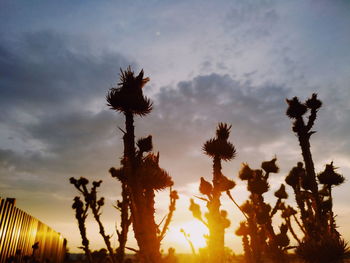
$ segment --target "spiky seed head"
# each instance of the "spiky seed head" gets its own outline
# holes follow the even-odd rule
[[[248,200],[240,206],[241,210],[245,213],[247,214],[251,214],[254,210],[252,203]]]
[[[168,173],[163,169],[159,167],[159,155],[157,155],[150,153],[143,160],[137,172],[140,176],[140,178],[142,185],[145,189],[162,190],[173,185],[173,183],[172,179]]]
[[[263,204],[258,207],[258,212],[257,210],[256,216],[258,224],[263,224],[267,223],[270,218],[270,214],[271,206],[267,204]]]
[[[194,217],[201,220],[202,218],[201,209],[200,211],[200,206],[194,202],[194,201],[191,197],[190,202],[189,210],[192,212],[193,217]]]
[[[276,235],[276,241],[277,245],[281,247],[285,247],[289,245],[290,241],[287,235],[288,227],[286,224],[282,224],[280,227],[280,233]]]
[[[298,162],[297,166],[292,168],[292,169],[286,177],[285,180],[286,183],[294,188],[299,184],[300,178],[305,176],[306,172],[304,168],[303,169],[303,164],[302,162]]]
[[[222,160],[227,161],[233,159],[236,155],[236,150],[232,143],[225,141],[227,140],[215,139],[211,139],[206,142],[205,143],[203,147],[203,151],[209,156],[213,158],[218,157]]]
[[[99,206],[103,206],[104,204],[104,199],[102,196],[97,202],[97,203]]]
[[[279,169],[279,168],[276,164],[276,160],[278,159],[274,158],[270,161],[268,161],[262,162],[261,167],[266,173],[278,173]]]
[[[127,180],[124,169],[123,167],[117,169],[113,167],[112,166],[109,170],[110,173],[112,177],[117,178],[120,182],[125,183]]]
[[[288,195],[285,190],[285,185],[283,184],[282,183],[280,187],[274,194],[275,196],[280,199],[287,199],[288,197]]]
[[[102,182],[102,180],[98,181],[93,181],[93,186],[97,188],[98,186],[99,188]]]
[[[217,139],[226,140],[228,139],[230,134],[230,130],[232,126],[225,123],[219,123],[216,131],[216,135]]]
[[[80,199],[80,197],[76,196],[74,199],[72,207],[74,209],[81,209],[83,207],[83,203]]]
[[[252,178],[254,174],[254,172],[249,166],[247,163],[242,163],[241,166],[241,168],[239,172],[239,178],[242,180],[248,180]]]
[[[300,176],[301,180],[301,185],[303,189],[308,190],[312,190],[312,186],[313,182],[311,178],[310,177],[305,174],[307,173],[304,173]]]
[[[328,185],[333,186],[331,185],[337,186],[341,184],[345,181],[345,178],[340,174],[335,172],[336,168],[333,166],[333,162],[329,163],[331,164],[327,164],[324,171],[318,174],[318,179],[321,184]]]
[[[227,214],[228,215],[226,210],[221,210],[220,212],[221,220],[221,224],[224,228],[228,228],[229,227],[231,223],[229,219],[227,218]]]
[[[152,137],[150,134],[149,136],[145,138],[141,138],[137,141],[137,145],[139,149],[139,150],[142,154],[144,152],[148,152],[152,151],[153,147],[152,141]]]
[[[246,224],[246,222],[242,221],[237,229],[236,228],[235,234],[239,236],[245,236],[249,234],[249,229]]]
[[[81,177],[79,178],[77,183],[80,185],[87,185],[89,183],[88,179],[84,178],[85,177]]]
[[[319,109],[322,105],[322,102],[321,101],[317,99],[317,94],[315,93],[313,93],[311,97],[311,98],[308,99],[305,104],[308,108],[315,110]]]
[[[175,200],[179,199],[179,196],[177,191],[176,190],[172,190],[170,194],[171,199],[175,199]]]
[[[201,194],[209,196],[213,193],[212,192],[213,187],[210,182],[206,181],[202,176],[200,179],[200,183],[199,190]]]
[[[293,124],[292,128],[293,132],[297,133],[303,129],[304,129],[305,124],[304,123],[303,119],[299,118],[297,119],[293,122]]]
[[[229,179],[225,176],[223,175],[219,177],[218,183],[217,185],[219,190],[223,192],[225,192],[229,190],[230,190],[235,187],[236,183],[232,180]]]
[[[266,179],[265,179],[261,176],[260,175],[259,171],[261,172],[261,170],[256,170],[254,171],[254,175],[252,179],[248,180],[248,184],[247,189],[252,193],[254,193],[260,195],[268,191],[269,187],[269,185]]]
[[[73,177],[72,177],[69,179],[71,184],[76,185],[77,183],[77,179],[76,179]]]
[[[106,96],[107,104],[112,109],[116,111],[123,112],[130,112],[142,116],[148,114],[152,109],[152,102],[148,98],[143,95],[142,89],[149,80],[149,78],[143,78],[143,69],[136,78],[133,72],[129,66],[126,71],[121,71],[120,79],[121,81],[116,88],[111,88]]]
[[[307,109],[306,105],[302,104],[297,97],[294,97],[294,98],[290,100],[286,99],[287,105],[288,103],[288,108],[286,112],[287,116],[290,118],[298,118],[305,114],[307,110]]]

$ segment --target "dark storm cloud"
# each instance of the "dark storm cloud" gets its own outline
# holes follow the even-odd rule
[[[55,182],[59,184],[66,176],[92,174],[99,170],[107,171],[109,164],[118,160],[115,148],[120,142],[120,137],[117,136],[115,123],[117,118],[105,105],[104,97],[108,89],[117,81],[119,68],[124,68],[130,64],[126,58],[119,54],[107,52],[96,54],[85,45],[81,39],[48,31],[33,33],[26,33],[18,39],[1,41],[0,52],[0,91],[1,129],[7,131],[7,138],[2,137],[2,143],[8,146],[0,150],[1,181],[5,184],[15,178],[20,180],[16,183],[27,189],[33,189],[33,185],[28,181],[39,181],[44,183]],[[11,145],[12,141],[20,141],[20,145],[12,149]],[[20,179],[25,175],[29,180]],[[30,141],[36,147],[31,147]]]
[[[177,133],[181,131],[190,133],[196,138],[198,129],[203,133],[211,134],[217,122],[221,121],[225,121],[233,124],[233,133],[242,140],[249,140],[255,143],[274,140],[279,135],[283,132],[283,127],[289,126],[288,121],[284,121],[284,112],[286,107],[284,99],[289,96],[289,89],[281,85],[267,84],[257,87],[251,86],[250,81],[242,81],[236,80],[228,75],[209,74],[196,77],[192,80],[179,82],[176,88],[163,88],[158,95],[155,107],[155,113],[162,126],[171,128],[167,131]]]
[[[95,54],[82,44],[84,40],[48,31],[34,33],[27,33],[15,40],[3,40],[0,49],[0,71],[2,75],[0,82],[1,90],[0,104],[7,107],[19,107],[28,110],[40,110],[41,112],[51,108],[58,110],[64,110],[64,106],[70,105],[73,102],[80,102],[79,107],[83,108],[86,101],[91,99],[95,96],[102,97],[108,87],[114,82],[118,73],[119,67],[125,67],[130,63],[122,56],[118,54],[108,53],[99,55]]]

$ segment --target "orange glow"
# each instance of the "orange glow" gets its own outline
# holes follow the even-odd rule
[[[204,236],[208,234],[208,229],[200,222],[195,220],[191,220],[191,221],[184,222],[183,224],[179,225],[174,225],[169,231],[166,238],[170,240],[180,248],[183,248],[190,252],[190,246],[184,236],[182,232],[181,234],[181,229],[183,229],[188,235],[189,233],[189,238],[193,244],[197,252],[199,248],[202,248],[206,246],[206,240]]]

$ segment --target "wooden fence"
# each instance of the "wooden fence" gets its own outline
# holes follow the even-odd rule
[[[40,262],[61,263],[64,259],[66,248],[66,241],[62,236],[40,221],[21,210],[15,207],[15,199],[0,199],[0,263],[6,262],[8,258],[15,257],[17,262],[21,262],[25,256],[34,256],[35,260]],[[34,250],[34,255],[32,246],[39,241],[38,248]]]

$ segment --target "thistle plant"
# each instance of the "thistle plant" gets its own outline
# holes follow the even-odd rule
[[[117,262],[124,262],[126,244],[129,227],[131,223],[131,218],[129,214],[129,210],[130,200],[129,194],[126,183],[122,183],[122,194],[121,192],[122,199],[117,201],[117,202],[116,206],[114,206],[120,213],[120,230],[116,225],[116,230],[118,238],[118,241],[119,245],[116,252],[116,256]],[[111,169],[110,172],[112,173]]]
[[[311,94],[313,95],[302,104],[296,96],[290,100],[286,100],[288,105],[287,116],[293,120],[292,130],[297,135],[299,142],[304,163],[300,162],[289,173],[286,178],[286,183],[292,187],[295,195],[296,202],[300,211],[300,215],[304,236],[296,250],[300,257],[309,262],[335,262],[341,260],[346,250],[345,242],[341,238],[337,230],[332,209],[333,208],[332,187],[344,183],[344,177],[336,172],[333,163],[327,164],[324,171],[317,175],[315,169],[310,147],[310,136],[316,132],[311,130],[317,117],[318,110],[322,107],[322,102],[317,98],[317,94]],[[321,189],[320,184],[323,185]]]
[[[161,262],[160,246],[161,236],[159,236],[159,228],[154,219],[155,207],[155,192],[172,186],[173,182],[168,173],[159,166],[159,154],[152,153],[152,136],[142,138],[135,143],[135,139],[134,116],[144,116],[151,112],[152,108],[152,103],[148,98],[143,95],[143,88],[150,78],[144,78],[143,69],[136,77],[130,67],[126,71],[121,71],[119,87],[111,88],[106,97],[108,105],[112,109],[125,115],[125,131],[123,131],[124,154],[122,160],[122,166],[117,169],[112,167],[110,171],[112,176],[117,178],[124,185],[130,200],[129,204],[134,234],[140,250],[139,253],[141,258],[144,262],[155,263]]]
[[[263,162],[260,169],[252,170],[248,164],[243,164],[239,174],[241,180],[247,181],[247,188],[250,193],[249,199],[240,208],[247,220],[242,222],[236,232],[237,235],[242,236],[242,241],[245,254],[246,262],[253,263],[264,262],[264,258],[269,258],[274,262],[289,262],[285,252],[290,240],[287,235],[288,227],[285,223],[279,227],[279,233],[276,233],[272,225],[272,218],[282,206],[285,203],[282,201],[288,197],[283,184],[275,193],[277,200],[273,208],[265,202],[263,194],[269,190],[268,178],[271,173],[277,173],[279,169],[276,164],[276,157],[270,161]]]
[[[115,256],[110,242],[110,236],[106,234],[100,217],[101,215],[101,209],[104,204],[104,198],[102,197],[98,199],[97,196],[97,188],[101,186],[102,181],[93,181],[92,186],[90,190],[88,190],[87,186],[89,182],[86,178],[82,177],[80,179],[76,179],[73,177],[70,178],[70,183],[73,184],[76,189],[83,195],[85,201],[86,213],[88,208],[90,208],[94,217],[94,218],[97,223],[99,228],[99,232],[103,239],[108,250],[111,262],[114,263],[116,262]],[[79,204],[79,199],[77,204],[81,206],[82,202]],[[85,222],[86,216],[85,212],[85,218],[83,222]],[[86,243],[86,232],[85,234]],[[78,209],[75,210],[78,211]],[[80,229],[80,223],[79,226]]]
[[[206,197],[204,198],[200,198],[206,201],[207,205],[208,213],[205,214],[205,219],[202,217],[200,207],[191,199],[190,211],[192,212],[193,216],[199,220],[207,226],[209,230],[208,242],[209,262],[224,262],[225,243],[224,240],[225,229],[230,226],[230,222],[227,217],[227,212],[220,209],[221,204],[220,200],[222,192],[230,191],[235,186],[235,182],[223,175],[221,171],[222,168],[221,161],[228,161],[234,159],[236,152],[235,147],[228,140],[230,133],[231,126],[224,123],[219,123],[216,132],[216,137],[206,141],[203,147],[204,152],[213,159],[212,183],[205,180],[202,176],[201,179],[199,189],[200,193]]]
[[[88,262],[90,263],[94,262],[92,260],[91,252],[89,248],[89,241],[87,237],[85,224],[86,222],[87,214],[89,207],[89,203],[86,199],[85,202],[81,201],[80,197],[76,196],[73,203],[72,207],[75,211],[75,216],[78,222],[78,225],[80,233],[82,240],[82,246],[81,248],[83,249],[86,256]],[[84,178],[80,178],[80,179],[75,182],[75,183],[79,188],[82,187],[86,188],[87,183],[89,182]]]

